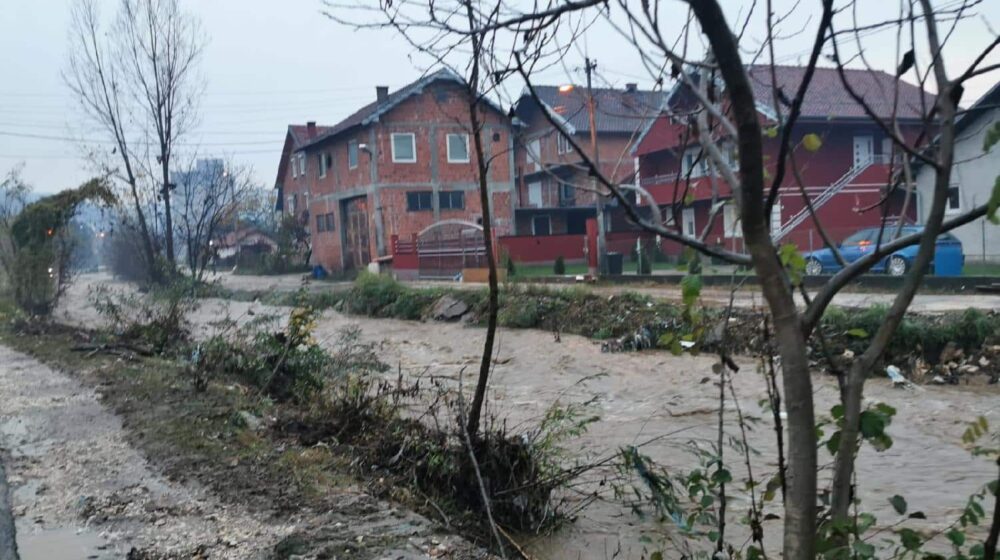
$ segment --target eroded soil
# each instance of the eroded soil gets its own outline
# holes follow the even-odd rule
[[[712,356],[675,356],[662,352],[603,354],[597,342],[564,334],[558,342],[550,333],[521,330],[500,330],[489,412],[507,419],[510,425],[530,426],[555,402],[585,401],[596,395],[600,419],[585,436],[570,443],[571,457],[585,460],[613,455],[620,447],[656,439],[642,448],[645,453],[675,470],[690,469],[697,461],[683,449],[687,442],[714,440],[717,419],[718,389],[712,382]],[[889,430],[896,444],[881,454],[866,446],[860,454],[858,483],[865,510],[877,514],[881,528],[900,520],[887,501],[894,494],[906,495],[911,511],[923,511],[928,519],[916,527],[936,532],[953,522],[970,495],[996,474],[987,460],[973,458],[959,443],[968,422],[981,415],[996,423],[997,386],[959,386],[894,389],[886,380],[874,379],[867,385],[866,400],[890,403],[899,411]],[[378,343],[382,359],[409,376],[430,376],[454,380],[464,373],[469,388],[485,331],[458,323],[427,323],[363,318],[325,311],[319,323],[316,337],[328,344],[344,326],[359,325],[365,339]],[[554,535],[525,539],[538,558],[641,558],[648,546],[642,537],[651,538],[655,549],[671,529],[638,519],[612,499],[598,472],[587,482],[601,497],[574,524]],[[753,419],[748,443],[759,453],[752,456],[755,479],[764,480],[776,471],[773,425],[758,403],[765,398],[765,387],[754,361],[743,359],[733,381],[744,414]],[[267,313],[286,315],[288,310],[254,303],[205,300],[191,318],[201,336],[210,331],[209,323],[227,315],[237,319]],[[79,285],[68,299],[63,319],[91,326],[98,318],[86,307],[85,286]],[[815,381],[818,410],[828,410],[836,402],[837,390],[833,378],[817,376]],[[736,492],[731,498],[730,510],[734,519],[746,513],[750,496]],[[726,435],[737,436],[734,406],[727,404]],[[776,544],[781,520],[766,522],[767,542]],[[828,463],[832,457],[821,449],[820,463]],[[738,538],[741,528],[734,524],[729,530]],[[767,510],[780,515],[776,505]],[[739,480],[746,472],[734,473]]]

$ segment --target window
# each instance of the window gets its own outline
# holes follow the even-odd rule
[[[325,216],[325,227],[326,231],[331,232],[335,231],[334,222],[334,213],[326,213]]]
[[[289,195],[286,200],[287,203],[286,206],[287,213],[294,214],[296,209],[295,206],[295,195]]]
[[[550,217],[547,215],[540,215],[538,216],[534,216],[532,220],[532,235],[546,236],[551,234],[551,226]]]
[[[442,210],[450,209],[451,210],[461,210],[465,208],[464,201],[464,191],[441,191],[439,194],[439,208]]]
[[[948,198],[946,210],[947,213],[955,213],[961,211],[961,198],[960,187],[957,185],[951,185],[948,190]]]
[[[298,174],[297,156],[293,154],[289,161],[290,162],[291,172],[293,179],[297,179]]]
[[[407,211],[424,211],[433,209],[432,202],[432,192],[428,191],[417,191],[413,192],[407,192]]]
[[[306,158],[304,153],[300,153],[298,157],[299,161],[299,174],[304,177],[306,174]]]
[[[534,139],[529,142],[527,146],[527,164],[533,166],[533,171],[537,171],[541,169],[541,145],[539,139]]]
[[[528,183],[528,205],[535,207],[542,207],[543,203],[542,198],[542,184],[539,182]]]
[[[415,149],[415,135],[412,133],[391,133],[392,151],[392,161],[399,163],[412,163],[417,161]]]
[[[693,238],[697,236],[695,217],[695,210],[692,208],[686,208],[682,210],[683,233],[685,236]]]
[[[326,231],[326,215],[316,215],[316,229],[317,233]]]
[[[465,134],[447,134],[447,158],[449,163],[464,163],[470,161],[469,154],[469,137]]]
[[[358,164],[358,155],[359,145],[356,140],[351,140],[348,144],[348,160],[349,168],[353,169],[357,168]]]
[[[681,170],[682,175],[687,176],[690,171],[690,177],[699,177],[707,174],[707,162],[700,147],[687,149],[683,155]]]
[[[724,219],[724,236],[728,238],[739,238],[743,235],[740,223],[740,218],[736,207],[733,202],[729,202],[723,207]]]
[[[330,153],[323,153],[318,155],[319,161],[319,178],[325,178],[330,167],[332,163],[332,159]]]
[[[865,245],[870,244],[872,235],[877,230],[866,229],[855,233],[848,237],[842,242],[842,246],[848,246],[846,247]]]
[[[572,151],[572,147],[567,136],[559,132],[557,139],[557,150],[559,155],[567,154]]]
[[[575,199],[576,189],[572,185],[567,183],[563,183],[560,187],[560,202],[565,206],[570,206],[575,203]]]

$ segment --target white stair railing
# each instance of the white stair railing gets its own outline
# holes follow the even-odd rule
[[[853,166],[841,177],[824,190],[817,196],[811,200],[813,211],[817,211],[835,195],[867,169],[873,165],[887,162],[884,156],[873,156],[866,161]],[[803,222],[811,215],[808,205],[805,206],[780,227],[777,232],[772,232],[772,236],[775,241],[780,240]]]

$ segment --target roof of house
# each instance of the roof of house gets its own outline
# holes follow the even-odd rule
[[[594,88],[593,92],[595,100],[595,123],[598,133],[630,133],[641,132],[653,118],[659,114],[666,100],[666,93],[658,91],[627,89]],[[588,96],[586,88],[575,87],[568,91],[560,91],[560,86],[534,86],[536,93],[547,109],[560,118],[571,132],[581,133],[590,131],[589,114],[587,107]],[[518,102],[518,108],[523,103],[535,103],[529,92],[525,91]]]
[[[333,127],[327,126],[315,126],[315,134],[311,139],[309,135],[308,125],[288,125],[288,134],[291,136],[294,143],[293,149],[296,149],[302,146],[308,142],[313,138],[320,136],[328,132]]]
[[[988,91],[960,115],[955,124],[955,133],[960,133],[970,126],[977,118],[993,109],[996,109],[1000,103],[1000,81]]]
[[[326,128],[325,132],[296,148],[303,148],[323,141],[360,126],[365,126],[376,122],[379,117],[392,109],[411,96],[421,94],[425,87],[435,82],[447,81],[465,85],[463,79],[448,68],[442,68],[394,91],[389,93],[384,101],[375,100],[365,105],[347,117],[332,126]],[[499,112],[503,113],[502,109],[487,98],[486,102]]]
[[[919,119],[934,103],[933,94],[923,92],[920,88],[884,72],[864,69],[844,69],[845,77],[852,90],[859,95],[879,118],[889,118],[893,112],[895,91],[898,84],[899,100],[896,113],[899,119]],[[817,67],[802,105],[801,118],[868,118],[862,106],[854,100],[845,86],[836,67]],[[806,71],[806,67],[775,65],[774,70],[775,78],[772,82],[771,67],[765,64],[748,66],[747,70],[756,100],[768,107],[772,106],[774,82],[781,90],[787,99],[793,99]]]

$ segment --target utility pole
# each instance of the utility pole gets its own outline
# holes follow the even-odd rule
[[[597,250],[598,271],[591,271],[592,274],[604,275],[608,273],[607,264],[604,206],[604,198],[600,191],[597,173],[593,173],[591,179],[591,186],[596,198]],[[600,161],[598,148],[596,124],[596,103],[592,86],[592,74],[596,67],[596,62],[588,57],[584,59],[587,84],[588,109],[591,145],[591,156],[598,173],[600,172]]]

